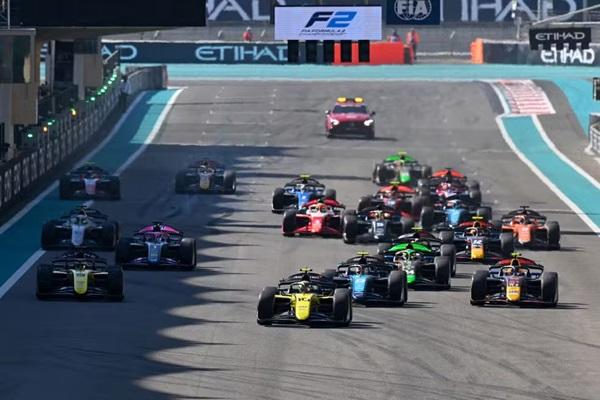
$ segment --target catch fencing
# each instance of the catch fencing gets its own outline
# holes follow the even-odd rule
[[[593,113],[590,115],[589,136],[589,149],[595,153],[600,155],[600,114]]]
[[[111,81],[106,84],[104,93],[75,105],[76,114],[71,110],[66,110],[56,116],[52,125],[46,134],[39,129],[38,135],[39,139],[36,147],[25,150],[12,159],[0,165],[0,214],[4,211],[18,202],[30,191],[32,187],[64,165],[66,161],[77,152],[85,148],[93,138],[97,139],[108,134],[100,129],[119,104],[120,87],[119,83],[121,76],[119,69],[115,68]],[[165,88],[167,84],[166,66],[153,67],[137,68],[128,70],[129,80],[133,94],[144,90],[159,89]]]

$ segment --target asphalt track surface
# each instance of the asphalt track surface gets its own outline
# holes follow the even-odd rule
[[[363,82],[327,83],[195,81],[181,95],[155,141],[122,175],[123,201],[97,203],[98,208],[121,221],[124,234],[153,219],[170,222],[198,240],[198,268],[192,272],[126,272],[126,300],[122,303],[35,301],[33,270],[26,274],[0,302],[0,399],[61,399],[75,396],[90,399],[310,399],[597,399],[600,382],[600,315],[597,308],[600,302],[597,237],[508,149],[493,118],[501,111],[492,91],[484,83]],[[411,291],[405,308],[355,308],[353,325],[344,329],[312,329],[300,327],[259,327],[255,321],[256,299],[261,288],[307,264],[319,272],[369,246],[347,246],[340,240],[285,238],[280,235],[281,216],[270,214],[271,191],[297,173],[310,173],[337,190],[339,199],[354,208],[359,197],[376,189],[368,179],[374,161],[402,148],[435,167],[454,166],[481,182],[485,199],[498,211],[529,203],[560,222],[563,232],[561,252],[524,252],[560,275],[560,304],[557,309],[477,308],[469,305],[470,274],[478,267],[461,264],[451,292]],[[371,141],[324,138],[323,112],[338,95],[363,95],[377,113],[377,140]],[[188,162],[205,156],[221,159],[238,170],[238,194],[225,196],[174,195],[174,174]]]

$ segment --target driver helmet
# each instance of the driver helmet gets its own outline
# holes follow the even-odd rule
[[[466,231],[466,235],[471,236],[477,236],[479,233],[479,229],[476,227],[475,226],[468,228]]]
[[[517,258],[513,258],[510,265],[514,267],[520,267],[520,260]]]
[[[311,290],[309,281],[304,280],[300,282],[300,289],[301,293],[309,293]]]
[[[453,181],[452,173],[449,169],[444,176],[444,181],[447,183],[449,183]]]
[[[302,183],[298,185],[298,190],[302,192],[304,192],[306,188],[307,185]]]
[[[162,230],[162,225],[160,223],[157,223],[153,224],[152,228],[153,232],[161,232]]]
[[[514,275],[515,269],[512,265],[511,266],[507,266],[503,267],[501,271],[502,271],[502,275],[506,276],[510,276]]]
[[[458,208],[460,204],[459,200],[455,199],[451,200],[449,200],[446,204],[446,208],[449,209]]]
[[[474,221],[473,225],[471,226],[474,228],[481,228],[481,223],[478,221]]]

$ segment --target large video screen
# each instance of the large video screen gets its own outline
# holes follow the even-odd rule
[[[308,6],[304,7],[286,6],[277,6],[275,10],[275,40],[381,40],[382,34],[382,11],[380,6]]]
[[[204,26],[206,5],[204,0],[66,0],[11,0],[12,24],[25,27],[167,27]]]

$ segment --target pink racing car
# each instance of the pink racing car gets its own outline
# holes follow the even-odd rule
[[[182,232],[168,225],[161,223],[154,223],[154,224],[141,228],[131,237],[125,238],[121,238],[118,243],[115,257],[116,263],[124,268],[182,268],[191,270],[195,268],[196,264],[196,242],[194,238],[185,238]]]

